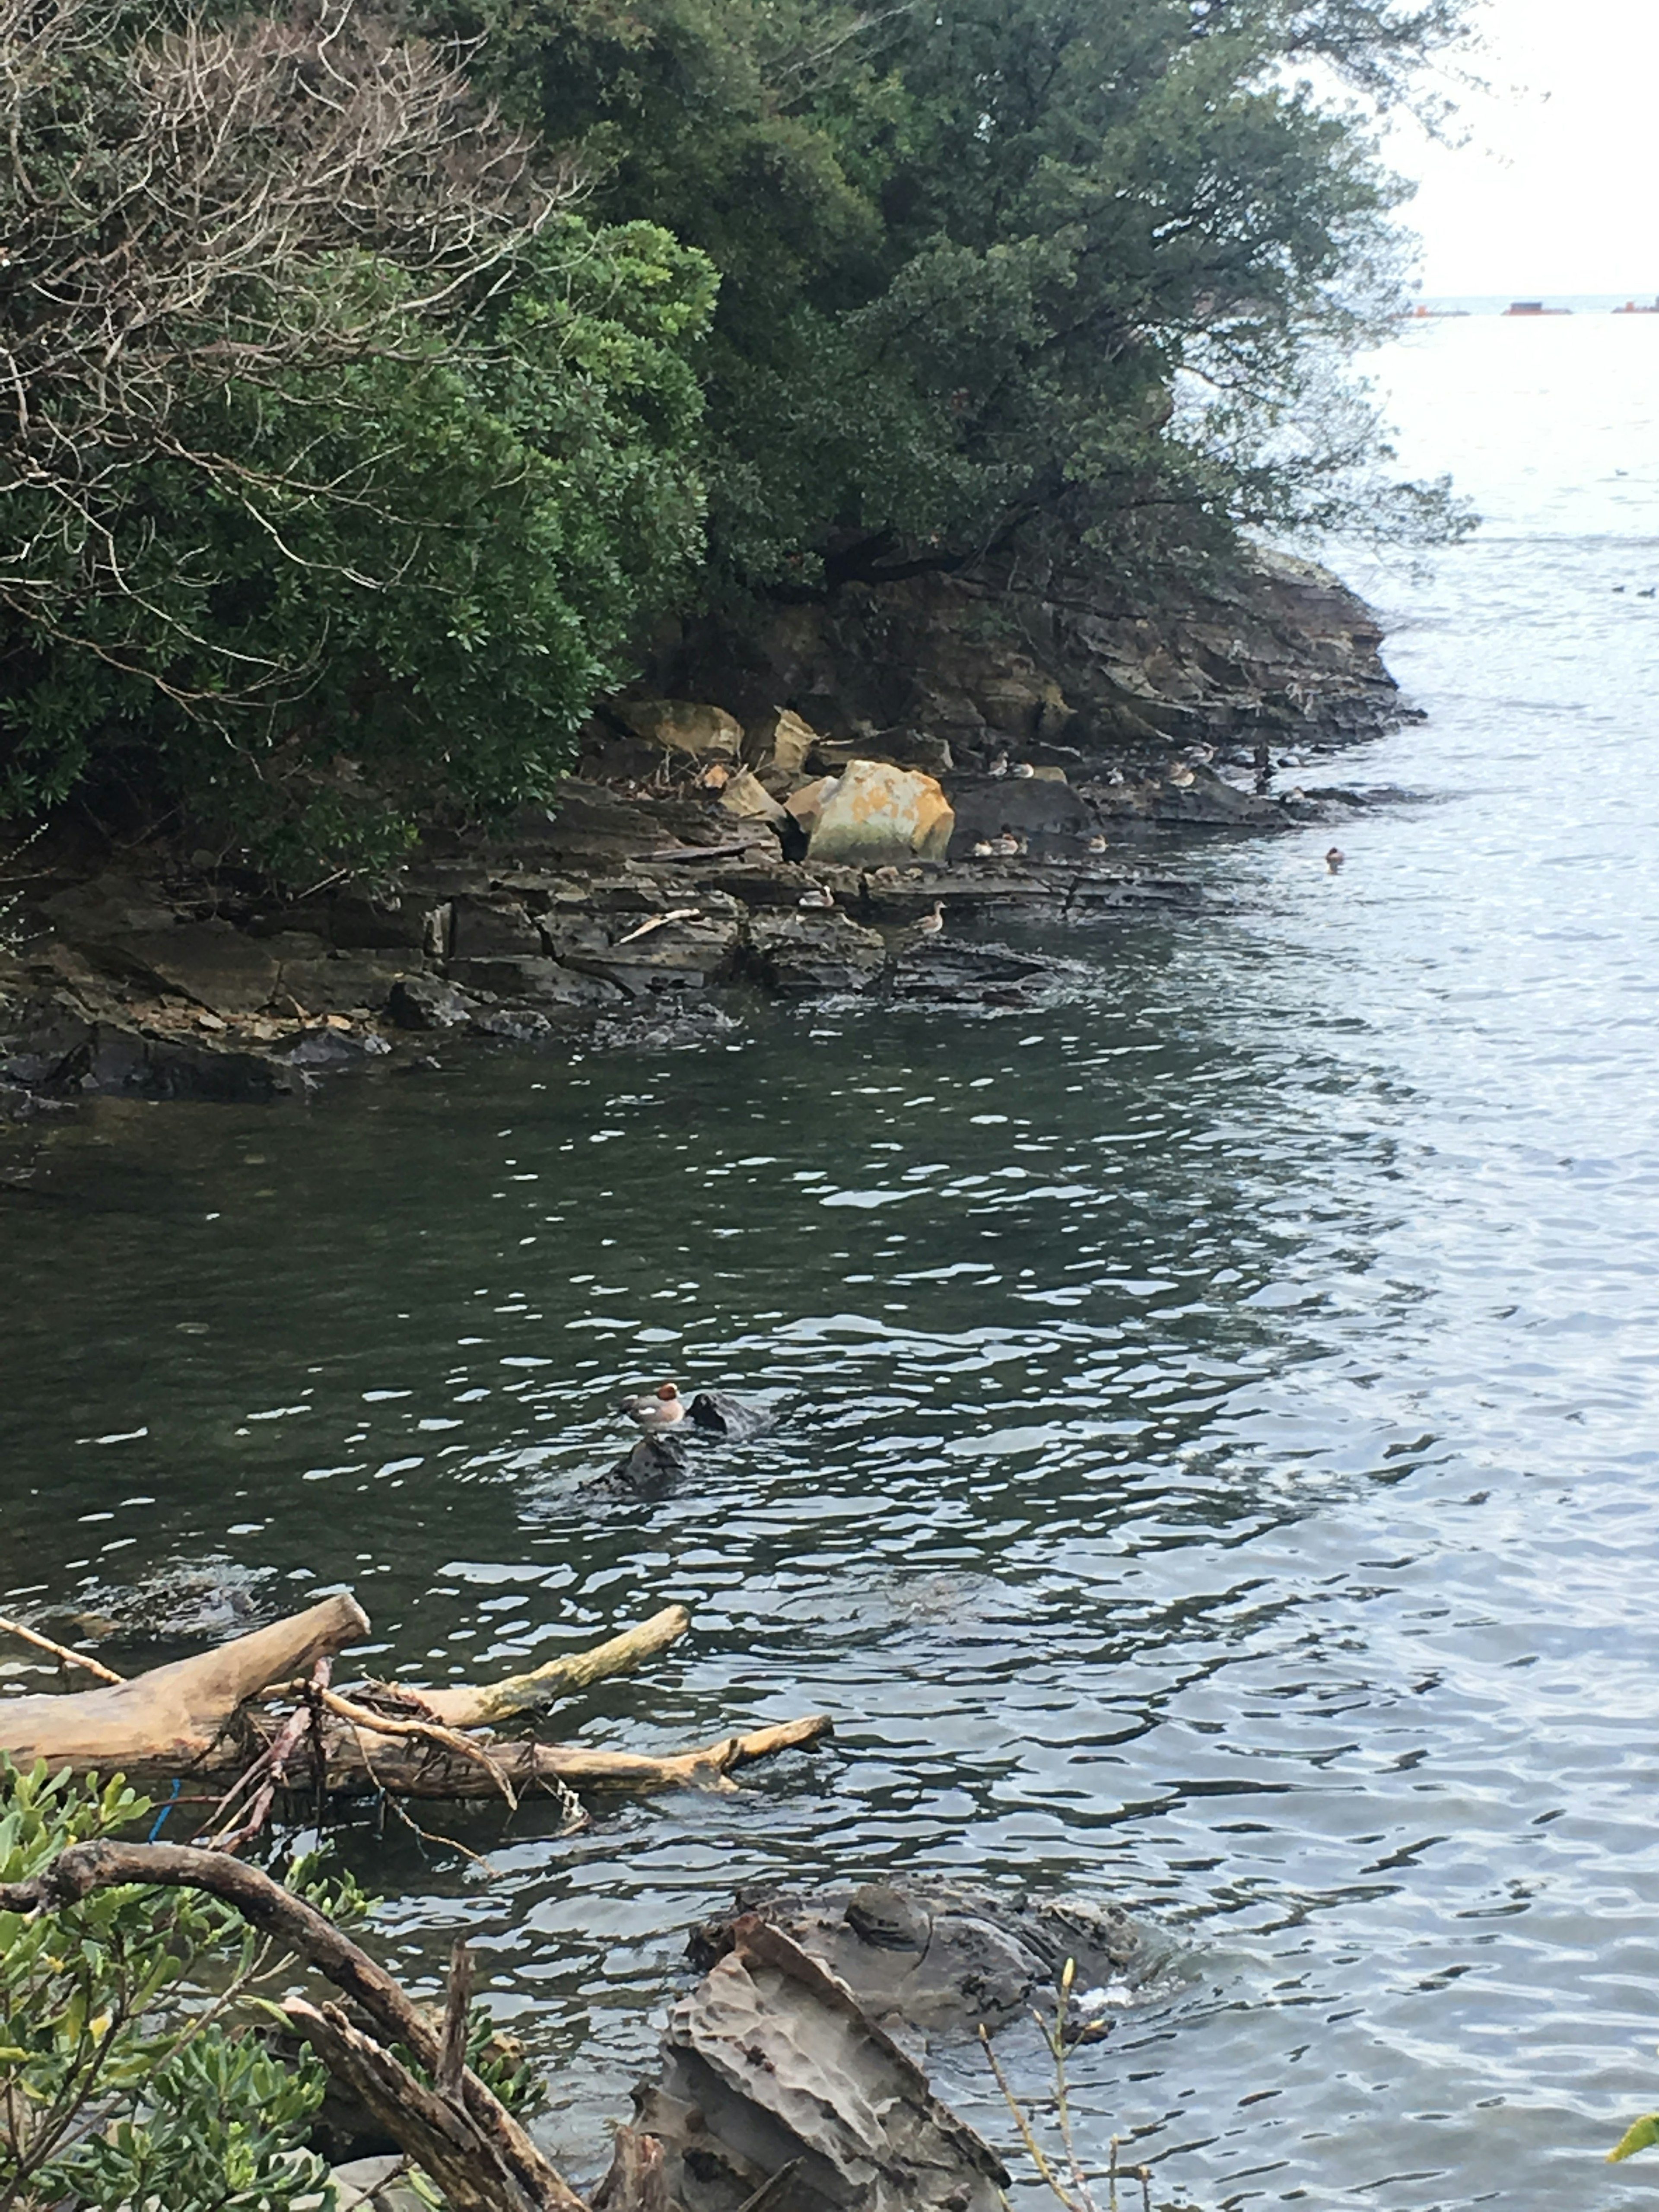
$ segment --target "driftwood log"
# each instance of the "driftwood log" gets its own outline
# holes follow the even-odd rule
[[[353,1598],[343,1594],[207,1653],[84,1692],[0,1698],[0,1747],[17,1763],[107,1773],[118,1770],[146,1789],[192,1783],[219,1790],[262,1761],[270,1778],[344,1796],[380,1790],[415,1798],[515,1797],[540,1784],[641,1793],[684,1786],[732,1790],[733,1771],[781,1752],[812,1744],[830,1730],[829,1717],[812,1715],[659,1757],[498,1735],[498,1729],[526,1723],[557,1698],[641,1664],[686,1632],[690,1615],[677,1605],[598,1646],[494,1684],[418,1691],[379,1684],[343,1697],[327,1687],[328,1662],[368,1632],[368,1620]]]

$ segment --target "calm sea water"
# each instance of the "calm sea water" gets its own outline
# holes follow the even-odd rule
[[[480,1948],[497,2003],[557,2066],[549,2140],[580,2166],[653,2045],[686,1929],[744,1880],[930,1870],[1122,1899],[1170,1931],[1178,1965],[1075,2069],[1085,2132],[1156,2161],[1159,2202],[1391,2209],[1650,2203],[1659,2166],[1604,2168],[1600,2153],[1659,2093],[1659,1149],[1653,1057],[1659,989],[1659,320],[1439,324],[1385,360],[1413,465],[1455,468],[1490,521],[1425,577],[1358,568],[1390,622],[1392,665],[1431,719],[1368,750],[1355,772],[1423,795],[1343,830],[1347,868],[1326,875],[1323,830],[1178,860],[1219,896],[1207,919],[1112,927],[1085,945],[1086,981],[1042,1011],[971,1022],[914,1012],[757,1014],[729,1050],[641,1060],[502,1058],[337,1091],[310,1110],[106,1108],[56,1137],[37,1193],[1,1199],[0,1601],[118,1613],[149,1575],[183,1565],[264,1607],[349,1582],[374,1615],[378,1668],[434,1680],[515,1668],[682,1597],[696,1621],[681,1648],[581,1707],[585,1736],[652,1747],[819,1707],[837,1717],[834,1746],[760,1771],[742,1795],[626,1804],[564,1841],[547,1814],[435,1814],[495,1875],[393,1828],[347,1847],[387,1899],[380,1936],[417,1982],[462,1929]],[[773,1397],[789,1418],[760,1444],[705,1457],[688,1493],[649,1510],[578,1495],[619,1447],[612,1400],[665,1375]],[[972,2053],[943,2052],[941,2085],[1004,2137]]]

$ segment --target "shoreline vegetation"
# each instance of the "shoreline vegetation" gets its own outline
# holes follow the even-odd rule
[[[707,678],[757,674],[781,623],[856,610],[860,648],[894,667],[915,587],[956,586],[1017,678],[1061,606],[1079,633],[1248,591],[1251,538],[1443,542],[1471,525],[1447,483],[1402,484],[1366,387],[1343,367],[1407,312],[1397,211],[1407,189],[1379,163],[1374,126],[1401,103],[1437,114],[1436,73],[1467,37],[1461,0],[952,0],[942,9],[751,0],[410,0],[383,15],[350,1],[5,0],[0,7],[0,325],[9,364],[0,399],[0,830],[65,823],[119,849],[152,839],[295,891],[327,878],[385,885],[432,838],[483,830],[553,799],[609,702],[666,658]],[[763,696],[838,744],[860,733],[861,661],[846,658],[821,696]],[[1019,737],[1018,709],[984,722],[982,757]],[[668,697],[731,705],[708,680],[653,687]],[[935,731],[969,769],[973,732]]]
[[[35,1121],[99,1094],[254,1103],[302,1094],[338,1073],[430,1068],[434,1051],[471,1040],[544,1048],[693,1046],[728,1037],[751,993],[792,1003],[855,996],[980,1009],[1018,1007],[1063,978],[1065,935],[1141,911],[1190,912],[1198,895],[1158,860],[1182,836],[1265,833],[1344,818],[1369,797],[1334,780],[1339,753],[1401,714],[1368,612],[1322,570],[1264,555],[1237,584],[1146,618],[1028,600],[1026,643],[1047,629],[1045,659],[976,629],[986,600],[958,581],[850,593],[833,614],[793,609],[740,660],[665,663],[661,676],[716,690],[750,717],[702,699],[619,695],[589,726],[582,757],[548,806],[528,805],[483,831],[432,836],[388,884],[334,875],[295,896],[259,872],[152,840],[113,851],[61,825],[15,855],[9,946],[0,950],[0,1115]],[[840,738],[756,699],[790,695],[823,713],[832,686],[867,709]],[[884,661],[864,647],[875,628],[891,648],[902,611],[902,647]],[[1042,946],[1016,951],[994,939],[1011,923]]]

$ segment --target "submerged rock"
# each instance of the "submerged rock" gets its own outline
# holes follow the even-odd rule
[[[777,1417],[771,1408],[717,1390],[696,1393],[688,1407],[690,1421],[702,1432],[729,1441],[744,1442],[775,1426]]]
[[[1032,989],[1055,976],[1056,963],[999,945],[963,943],[935,935],[910,944],[895,960],[890,981],[895,997],[962,1006],[1016,1006],[1030,1003]]]
[[[270,1056],[182,1036],[158,1036],[113,1015],[95,1018],[66,1000],[35,1001],[21,1009],[0,1060],[0,1078],[58,1097],[114,1093],[158,1100],[198,1099],[223,1103],[264,1103],[293,1087],[293,1079]]]
[[[664,1430],[642,1436],[629,1452],[586,1487],[589,1492],[655,1502],[672,1493],[688,1472],[686,1443],[678,1432]]]

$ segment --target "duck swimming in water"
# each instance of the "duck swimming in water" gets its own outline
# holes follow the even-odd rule
[[[992,842],[994,850],[999,855],[1012,857],[1024,854],[1027,849],[1026,842],[1016,835],[1011,829],[1006,827]]]
[[[798,906],[802,908],[817,910],[833,908],[836,903],[833,891],[826,886],[818,885],[811,888],[801,894],[798,900]]]
[[[679,1395],[677,1385],[670,1382],[659,1385],[654,1393],[633,1396],[624,1400],[618,1409],[633,1419],[642,1431],[651,1431],[672,1425],[685,1418],[687,1409]]]
[[[1103,835],[1097,834],[1087,839],[1085,849],[1091,854],[1103,854],[1109,849],[1108,841]]]
[[[1010,772],[1012,776],[1018,779],[1029,779],[1035,776],[1036,771],[1032,763],[1024,761],[1014,763]]]
[[[935,936],[943,932],[945,922],[942,902],[937,901],[932,908],[919,917],[914,926],[915,935],[923,938]]]
[[[977,859],[994,857],[995,848],[989,840],[981,840],[975,842],[971,849],[971,856]]]
[[[1334,874],[1339,872],[1344,864],[1346,856],[1340,848],[1334,846],[1327,851],[1324,859],[1328,872]]]

